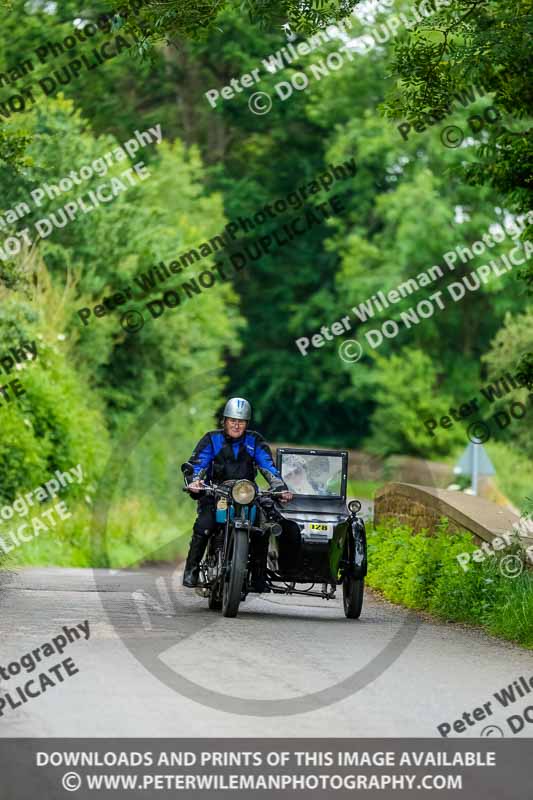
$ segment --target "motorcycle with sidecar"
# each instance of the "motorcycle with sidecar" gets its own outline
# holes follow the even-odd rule
[[[268,537],[268,543],[265,590],[276,594],[314,596],[327,600],[335,598],[337,586],[342,585],[344,614],[347,618],[358,619],[362,610],[367,562],[366,535],[364,523],[360,515],[361,503],[355,499],[346,504],[348,457],[347,451],[300,448],[277,448],[277,468],[294,499],[282,505],[279,501],[280,491],[262,490],[254,482],[247,480],[226,481],[218,485],[204,483],[202,489],[215,498],[217,530],[210,538],[205,557],[200,566],[201,584],[199,590],[211,609],[220,610],[225,617],[236,617],[241,603],[256,585],[257,560],[253,558],[257,537]],[[185,491],[192,474],[191,466],[184,463]]]

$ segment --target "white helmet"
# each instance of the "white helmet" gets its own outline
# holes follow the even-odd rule
[[[252,414],[251,404],[245,399],[236,397],[237,398],[231,398],[227,401],[223,413],[224,418],[228,417],[236,419],[250,421]]]

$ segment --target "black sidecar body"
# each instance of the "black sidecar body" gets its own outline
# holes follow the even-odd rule
[[[358,617],[361,611],[367,562],[365,523],[358,515],[362,505],[356,500],[346,503],[348,456],[347,451],[295,448],[277,448],[277,466],[290,491],[294,494],[293,500],[279,508],[281,536],[271,538],[268,557],[268,577],[271,590],[278,593],[315,595],[327,599],[334,597],[336,586],[342,584],[346,617]],[[321,586],[320,590],[314,588],[312,584]],[[305,588],[296,584],[311,585]]]

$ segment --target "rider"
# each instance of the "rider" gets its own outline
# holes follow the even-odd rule
[[[292,497],[273,462],[270,448],[259,433],[247,430],[248,423],[251,418],[252,412],[250,403],[242,398],[232,398],[226,403],[223,414],[223,429],[206,433],[195,448],[189,462],[193,469],[193,480],[188,486],[189,491],[200,495],[198,502],[198,515],[194,525],[183,577],[183,586],[194,587],[198,585],[199,567],[210,535],[216,528],[216,506],[212,495],[201,494],[203,478],[218,484],[226,480],[247,479],[254,482],[258,468],[273,490],[284,489],[279,499],[287,503]],[[265,560],[269,537],[265,537],[265,544],[258,558],[262,565]]]

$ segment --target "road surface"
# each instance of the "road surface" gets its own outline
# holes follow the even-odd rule
[[[273,595],[249,596],[237,619],[226,619],[206,608],[206,601],[181,586],[179,572],[155,567],[139,571],[111,573],[77,569],[28,569],[0,576],[0,610],[1,626],[0,665],[6,665],[60,634],[63,626],[89,621],[90,637],[69,643],[61,658],[71,657],[80,671],[17,709],[5,708],[0,720],[0,736],[79,737],[83,736],[214,737],[244,736],[429,737],[438,735],[437,726],[491,700],[493,694],[522,675],[529,678],[533,674],[531,653],[491,638],[478,631],[431,621],[392,605],[368,593],[360,621],[345,620],[339,598],[333,601]],[[292,714],[294,699],[322,691],[328,703]],[[489,722],[503,727],[510,710],[496,709],[490,720],[470,726],[464,736],[478,736]],[[163,682],[169,674],[184,680],[187,695],[168,686],[154,675],[153,662],[161,666]],[[344,684],[377,657],[360,690],[347,691]],[[389,665],[379,655],[395,636],[401,640]],[[143,605],[143,598],[156,595],[159,591],[160,609]],[[211,699],[222,697],[233,711],[212,707]],[[273,701],[257,715],[253,710],[256,699]],[[16,682],[12,679],[0,682],[0,697]],[[46,668],[60,659],[56,656],[44,659]],[[521,735],[532,736],[533,725],[526,725]],[[239,698],[235,710],[227,695]]]

